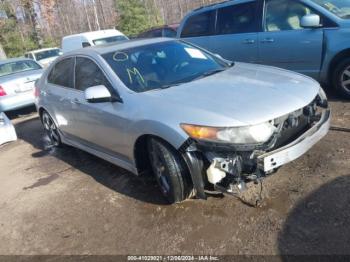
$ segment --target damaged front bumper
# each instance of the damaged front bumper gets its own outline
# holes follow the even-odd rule
[[[326,135],[330,127],[331,117],[330,109],[324,107],[318,117],[317,121],[313,121],[312,125],[305,131],[291,142],[285,144],[264,150],[260,147],[255,149],[249,148],[238,149],[233,147],[227,146],[226,148],[213,146],[204,146],[195,141],[190,141],[183,146],[183,155],[189,167],[194,187],[197,197],[205,199],[207,190],[212,191],[219,191],[225,193],[232,193],[234,186],[239,189],[244,188],[245,183],[251,181],[257,181],[274,172],[280,167],[300,157],[304,154]]]
[[[263,154],[258,157],[258,168],[262,170],[266,173],[270,172],[277,168],[290,162],[300,157],[304,154],[326,135],[329,131],[331,119],[331,114],[329,109],[324,111],[319,122],[294,141],[287,145],[274,151]]]

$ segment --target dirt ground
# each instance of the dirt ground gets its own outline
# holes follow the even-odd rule
[[[50,255],[125,254],[161,255],[168,254],[224,255],[229,254],[269,255],[290,254],[350,254],[350,133],[333,131],[302,158],[284,167],[264,181],[264,202],[261,208],[250,207],[231,197],[210,197],[207,201],[191,200],[175,205],[166,205],[152,180],[133,176],[124,170],[79,150],[68,147],[56,150],[47,148],[43,130],[36,114],[32,113],[25,116],[11,115],[19,137],[18,141],[0,147],[0,254]],[[331,106],[333,110],[333,125],[350,128],[350,103],[333,99]],[[251,192],[256,192],[257,188],[252,187]]]

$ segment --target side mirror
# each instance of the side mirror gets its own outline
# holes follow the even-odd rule
[[[87,88],[84,93],[85,93],[85,99],[90,103],[95,103],[114,102],[121,102],[121,99],[118,97],[111,95],[111,94],[107,88],[103,85],[97,85],[99,86],[95,86]]]
[[[319,28],[321,25],[320,20],[321,22],[320,16],[315,14],[308,14],[310,15],[306,15],[301,18],[301,22],[300,23],[301,27],[306,28]]]

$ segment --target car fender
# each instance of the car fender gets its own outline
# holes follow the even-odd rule
[[[138,138],[145,135],[154,136],[158,137],[162,139],[178,150],[182,145],[188,138],[188,136],[180,127],[176,128],[164,123],[158,121],[150,120],[143,120],[138,122],[131,128],[134,130],[138,130],[135,134],[134,145]]]
[[[342,30],[338,29],[336,30],[332,30],[326,31],[325,39],[326,43],[325,44],[326,48],[324,51],[325,56],[324,59],[320,75],[320,80],[324,83],[328,83],[330,74],[332,69],[336,66],[337,61],[343,57],[350,54],[350,46],[348,40],[350,33],[350,29]]]

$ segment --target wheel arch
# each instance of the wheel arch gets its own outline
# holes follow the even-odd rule
[[[182,152],[182,146],[188,142],[187,139],[178,149],[171,144],[165,139],[159,136],[152,134],[145,134],[140,136],[139,136],[135,143],[134,148],[134,157],[136,169],[139,175],[143,174],[150,175],[152,172],[151,163],[149,158],[148,153],[147,143],[150,138],[155,138],[160,140],[167,144],[178,152],[188,169],[189,175],[189,179],[192,184],[194,188],[194,194],[201,199],[206,199],[205,188],[205,182],[203,178],[203,169],[204,171],[202,156],[197,152]]]
[[[146,167],[142,163],[142,156],[145,156],[147,154],[146,147],[147,140],[152,137],[157,138],[163,141],[168,144],[173,148],[178,151],[182,145],[188,138],[186,134],[180,132],[180,125],[177,130],[174,125],[162,123],[162,122],[151,120],[144,120],[136,123],[131,129],[139,131],[132,136],[134,137],[132,146],[130,149],[129,154],[133,157],[135,166],[139,174],[143,173],[142,172],[142,167]],[[147,163],[146,168],[147,170]]]
[[[46,111],[43,107],[39,107],[38,109],[38,113],[40,118],[40,121],[42,121],[42,115],[44,111]]]
[[[155,138],[165,143],[171,147],[175,150],[178,151],[179,147],[178,149],[174,144],[170,143],[167,139],[157,134],[151,133],[147,133],[149,134],[144,134],[139,136],[136,140],[134,144],[133,151],[133,153],[135,164],[138,174],[142,175],[143,174],[147,174],[151,171],[151,167],[150,160],[148,156],[148,151],[147,144],[150,138]]]
[[[350,57],[350,48],[349,48],[341,51],[334,56],[329,64],[328,71],[328,75],[329,83],[333,82],[332,81],[334,71],[338,63],[340,63],[343,59],[348,58]]]

